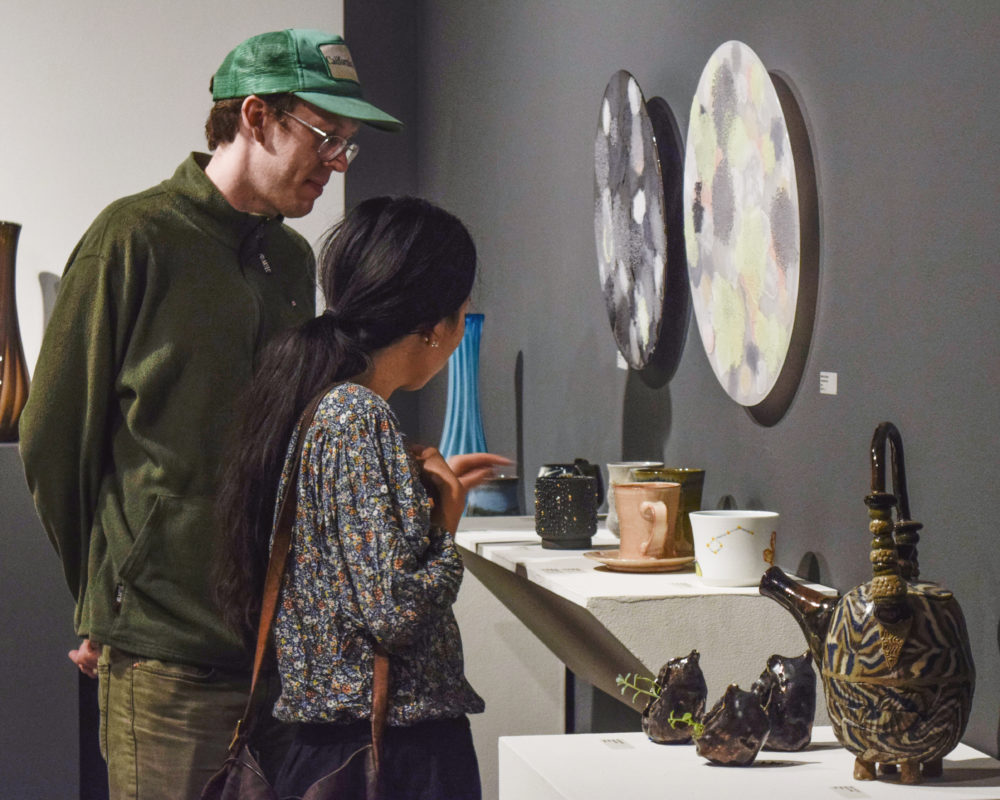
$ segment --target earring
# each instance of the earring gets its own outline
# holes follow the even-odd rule
[[[424,340],[426,344],[433,348],[439,348],[439,341],[433,340],[429,337],[425,337]]]

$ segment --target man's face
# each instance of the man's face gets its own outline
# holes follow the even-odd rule
[[[308,214],[334,171],[344,172],[349,164],[342,154],[330,163],[323,163],[316,152],[322,139],[307,127],[279,112],[268,111],[268,117],[265,122],[266,137],[263,149],[254,163],[251,179],[259,202],[255,204],[260,213],[296,218]],[[327,133],[350,139],[360,127],[357,121],[327,112],[299,101],[290,112],[303,121]]]

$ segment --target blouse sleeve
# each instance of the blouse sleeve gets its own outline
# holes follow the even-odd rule
[[[387,409],[375,407],[363,413],[341,414],[335,439],[323,450],[322,472],[328,525],[337,535],[346,570],[366,628],[388,650],[410,643],[428,620],[454,604],[462,580],[463,564],[451,534],[430,529],[428,502],[400,435]]]

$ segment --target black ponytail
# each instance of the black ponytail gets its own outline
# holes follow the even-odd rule
[[[320,283],[328,308],[325,313],[277,336],[263,352],[251,386],[241,400],[217,499],[222,549],[217,564],[216,594],[225,620],[251,643],[255,637],[278,483],[295,424],[312,397],[328,386],[361,375],[371,364],[371,354],[411,333],[420,332],[457,313],[471,292],[476,266],[476,249],[464,225],[456,217],[421,199],[380,197],[367,200],[350,211],[328,234],[320,255]]]

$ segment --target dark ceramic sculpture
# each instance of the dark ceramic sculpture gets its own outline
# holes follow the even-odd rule
[[[706,705],[707,687],[699,662],[700,655],[696,649],[687,656],[671,659],[661,669],[656,681],[660,689],[659,696],[648,703],[642,715],[642,729],[652,741],[659,743],[686,743],[692,740],[692,725],[678,721],[684,718],[700,723]]]
[[[918,783],[925,777],[941,775],[943,757],[957,745],[967,724],[974,689],[975,673],[964,616],[952,593],[933,583],[919,580],[916,546],[921,525],[910,518],[901,438],[895,426],[888,422],[878,425],[871,444],[872,493],[865,498],[871,520],[873,580],[855,588],[837,601],[799,584],[774,566],[762,577],[760,592],[778,601],[795,616],[821,669],[828,712],[838,741],[856,756],[854,776],[862,781],[876,778],[876,763],[893,772],[899,764],[903,783]],[[888,443],[892,451],[893,495],[885,491],[885,451]]]
[[[767,738],[770,726],[767,714],[763,707],[768,698],[760,693],[767,690],[758,686],[749,691],[742,690],[733,683],[727,689],[724,695],[702,719],[702,729],[695,739],[697,754],[714,763],[729,766],[747,766],[751,764]]]
[[[768,659],[767,666],[753,686],[761,697],[770,696],[765,708],[770,724],[770,731],[764,749],[780,751],[796,751],[804,749],[810,743],[816,705],[816,677],[809,651],[798,657],[786,657],[773,655]]]

